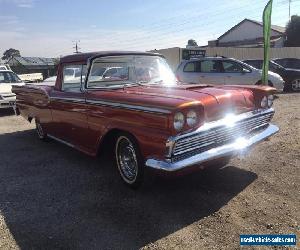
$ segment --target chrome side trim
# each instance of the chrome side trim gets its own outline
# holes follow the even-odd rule
[[[76,98],[60,97],[50,97],[50,100],[53,101],[61,101],[66,102],[81,103],[85,103],[85,99],[80,98]]]
[[[150,158],[146,161],[145,165],[148,167],[160,170],[167,171],[176,171],[191,166],[199,164],[216,159],[226,156],[231,155],[243,154],[253,146],[258,143],[263,141],[267,138],[271,136],[279,131],[278,127],[272,124],[270,124],[266,129],[259,133],[249,138],[250,139],[239,138],[233,143],[218,147],[190,157],[173,163],[166,160],[158,160]]]
[[[74,145],[63,140],[49,134],[47,134],[48,137],[59,142],[64,144],[70,147],[75,148],[75,146]]]
[[[51,97],[50,100],[53,101],[57,101],[68,102],[84,104],[91,104],[108,107],[118,108],[129,109],[127,110],[141,111],[151,113],[165,114],[169,114],[172,112],[171,111],[164,109],[149,107],[144,106],[127,104],[123,103],[112,102],[101,100],[87,99],[87,100],[80,98],[57,97]]]
[[[170,114],[171,112],[171,111],[164,109],[149,107],[144,106],[127,104],[123,103],[111,102],[100,100],[89,99],[89,100],[85,101],[89,104],[93,104],[97,105],[113,107],[118,108],[124,108],[124,109],[140,111],[151,113]]]

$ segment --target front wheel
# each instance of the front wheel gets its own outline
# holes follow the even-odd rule
[[[115,145],[115,156],[118,169],[121,177],[125,184],[132,188],[138,188],[141,184],[143,179],[144,169],[144,162],[139,149],[137,142],[134,137],[129,134],[125,133],[120,133],[117,138]]]
[[[291,84],[292,91],[299,91],[300,89],[300,79],[294,79]]]

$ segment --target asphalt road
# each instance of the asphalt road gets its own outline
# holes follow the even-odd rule
[[[150,175],[142,189],[133,191],[123,185],[110,158],[105,154],[98,158],[92,158],[55,141],[43,142],[38,140],[32,125],[20,117],[16,117],[10,112],[0,110],[0,249],[172,249],[239,249],[239,234],[256,233],[297,233],[299,240],[300,199],[300,94],[281,94],[275,102],[276,114],[273,122],[280,126],[280,132],[269,140],[259,145],[246,157],[233,159],[227,167],[215,172],[201,171],[181,177],[165,178]]]

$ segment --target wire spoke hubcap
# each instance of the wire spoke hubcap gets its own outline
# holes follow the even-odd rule
[[[121,174],[122,176],[125,180],[126,181],[130,183],[134,182],[136,178],[138,170],[138,165],[135,151],[133,146],[131,142],[125,137],[120,137],[117,142],[116,154],[118,166]]]

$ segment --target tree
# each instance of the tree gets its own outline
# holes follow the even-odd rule
[[[189,39],[187,45],[190,46],[198,46],[197,42],[193,39]]]
[[[286,30],[286,35],[287,39],[285,43],[285,46],[290,47],[300,47],[300,16],[296,15],[293,15],[291,19],[287,25]]]
[[[20,55],[21,57],[20,52],[21,51],[11,48],[7,50],[3,53],[3,54],[2,60],[8,60],[14,57],[19,57]]]

